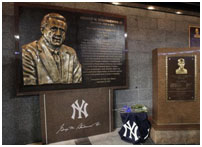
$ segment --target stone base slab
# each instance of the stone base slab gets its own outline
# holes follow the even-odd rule
[[[155,130],[152,126],[150,137],[151,135],[151,138],[155,144],[200,144],[200,130]]]

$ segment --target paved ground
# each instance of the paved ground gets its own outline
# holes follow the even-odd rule
[[[89,144],[96,145],[133,145],[130,143],[126,142],[122,140],[121,139],[118,133],[118,131],[121,129],[119,128],[114,131],[110,133],[100,134],[102,135],[97,135],[86,138],[79,139],[75,140],[76,139],[72,140],[65,141],[54,143],[49,144],[51,145],[73,145],[80,144],[91,145]],[[152,140],[149,138],[148,138],[145,143],[141,143],[140,145],[150,145],[154,144]]]
[[[121,128],[117,128],[116,130],[112,132],[99,135],[92,136],[85,138],[76,139],[65,141],[58,142],[49,144],[47,145],[133,145],[133,144],[126,142],[122,140],[121,139],[118,133],[118,132],[120,129]],[[149,138],[143,143],[138,144],[140,145],[154,145],[154,143],[151,138]],[[40,142],[38,143],[33,143],[28,145],[41,145],[42,143]],[[193,145],[197,145],[199,144],[195,144]],[[171,142],[172,144],[172,141]]]

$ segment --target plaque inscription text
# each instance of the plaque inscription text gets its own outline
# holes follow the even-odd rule
[[[167,82],[167,100],[194,100],[195,98],[195,74],[195,65],[196,57],[194,56],[180,56],[176,57],[167,57],[167,78],[166,76]]]

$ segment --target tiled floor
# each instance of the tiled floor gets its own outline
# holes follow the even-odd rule
[[[101,145],[133,145],[130,143],[126,142],[122,140],[121,139],[118,133],[118,131],[121,129],[119,128],[114,131],[113,132],[99,135],[92,136],[82,140],[83,139],[79,139],[81,140],[80,142],[84,144]],[[61,141],[63,142],[52,143],[49,145],[72,145],[79,144],[74,142],[78,142],[80,141],[73,139],[75,140]],[[150,145],[154,144],[152,140],[149,138],[144,142],[146,143],[140,143],[143,145]]]

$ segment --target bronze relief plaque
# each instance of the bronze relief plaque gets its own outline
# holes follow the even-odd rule
[[[166,74],[166,79],[167,85],[166,83],[167,95],[167,100],[194,100],[196,95],[196,91],[195,93],[196,87],[196,56],[171,56],[166,58],[167,67]]]
[[[71,9],[61,7],[41,5],[25,3],[15,3],[15,14],[16,32],[15,39],[16,43],[17,75],[17,95],[38,94],[42,91],[62,90],[105,87],[127,87],[127,76],[126,67],[127,61],[126,36],[126,18],[125,16],[95,12],[90,12],[85,10]]]

